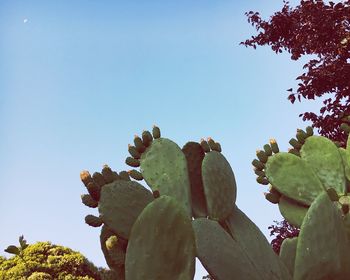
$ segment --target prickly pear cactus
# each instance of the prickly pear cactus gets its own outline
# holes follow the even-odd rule
[[[346,149],[341,148],[327,138],[313,135],[312,127],[308,127],[306,131],[298,130],[295,138],[289,140],[292,147],[287,153],[276,149],[274,153],[267,153],[266,144],[263,150],[257,151],[257,158],[252,163],[258,176],[257,181],[264,185],[270,184],[269,192],[265,194],[267,200],[278,205],[281,213],[289,223],[300,228],[299,237],[292,240],[287,239],[283,242],[280,255],[295,280],[311,279],[350,279],[349,266],[349,261],[350,256],[349,245],[350,230],[349,215],[350,196],[348,196],[349,177],[350,147],[349,141]],[[275,140],[273,145],[277,145]]]
[[[197,257],[215,280],[248,279],[284,280],[293,279],[349,279],[348,258],[348,245],[349,219],[344,218],[349,208],[350,200],[347,195],[347,183],[350,176],[350,152],[346,149],[341,150],[331,142],[313,134],[309,127],[306,132],[299,130],[295,139],[290,141],[294,148],[287,153],[281,153],[275,140],[256,153],[258,158],[253,161],[258,182],[264,185],[272,183],[265,198],[274,203],[278,203],[282,214],[292,223],[302,227],[300,237],[292,242],[283,244],[281,257],[277,256],[260,230],[235,204],[237,192],[235,177],[230,165],[221,152],[221,145],[210,138],[198,142],[189,142],[181,148],[171,140],[162,137],[158,127],[153,127],[152,132],[144,131],[141,137],[136,136],[128,149],[130,155],[125,161],[133,170],[116,172],[104,165],[101,173],[95,172],[92,176],[86,171],[81,172],[81,178],[89,193],[82,195],[82,202],[89,207],[98,209],[99,216],[89,215],[85,218],[86,223],[94,227],[102,226],[100,241],[108,265],[118,273],[118,279],[134,280],[145,279],[158,280],[169,279],[192,280],[195,272],[195,258]],[[326,238],[334,238],[332,242],[327,246]],[[314,239],[323,243],[319,248]],[[321,221],[328,221],[325,225],[321,229]],[[321,253],[326,250],[324,259]],[[332,236],[333,227],[337,228]]]

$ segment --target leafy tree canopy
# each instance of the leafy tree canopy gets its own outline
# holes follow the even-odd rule
[[[286,0],[282,10],[277,12],[267,21],[263,20],[258,12],[247,12],[248,20],[256,29],[260,33],[240,44],[253,47],[267,45],[271,47],[276,53],[280,53],[284,50],[291,54],[291,60],[297,60],[304,55],[313,55],[311,59],[304,65],[305,72],[296,78],[299,82],[296,91],[291,88],[288,98],[293,104],[296,99],[315,99],[315,97],[324,97],[322,107],[319,113],[307,112],[300,114],[305,121],[310,120],[314,127],[318,128],[320,134],[344,146],[346,141],[346,134],[340,127],[342,123],[350,123],[346,116],[350,116],[350,1],[340,1],[336,3],[331,1],[327,4],[320,0],[305,0],[293,9]]]
[[[66,247],[51,244],[50,242],[38,242],[32,245],[29,245],[19,253],[8,259],[4,257],[0,257],[0,280],[20,279],[37,280],[65,279],[66,280],[96,280],[113,279],[112,275],[109,271],[96,267],[81,254]]]

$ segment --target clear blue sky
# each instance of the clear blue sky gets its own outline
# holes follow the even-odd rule
[[[244,12],[254,9],[266,17],[283,7],[282,1],[210,1],[21,1],[9,0],[0,2],[0,169],[1,174],[0,197],[1,228],[0,235],[0,249],[17,242],[19,235],[24,234],[29,243],[46,240],[78,250],[99,266],[106,266],[99,244],[99,229],[91,228],[84,223],[84,215],[98,212],[85,207],[80,201],[80,196],[85,190],[79,178],[80,170],[99,171],[105,163],[118,171],[129,169],[123,162],[127,156],[127,145],[132,142],[134,134],[138,134],[156,124],[161,128],[163,136],[174,140],[181,146],[188,141],[210,136],[221,143],[223,150],[235,173],[238,186],[237,204],[259,227],[268,238],[267,227],[281,218],[276,207],[265,200],[262,193],[267,189],[256,183],[251,164],[256,150],[274,136],[282,149],[287,149],[289,139],[295,135],[296,128],[303,128],[307,125],[297,115],[306,110],[318,110],[319,104],[312,102],[291,105],[287,100],[287,89],[296,85],[295,78],[302,72],[302,62],[292,62],[287,54],[276,55],[268,48],[248,49],[238,44],[255,33],[255,29],[248,24]],[[199,279],[206,273],[199,267],[195,279]]]

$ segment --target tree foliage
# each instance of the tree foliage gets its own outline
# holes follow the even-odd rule
[[[281,222],[275,221],[273,222],[277,225],[272,225],[267,228],[271,230],[270,232],[270,236],[275,235],[277,236],[272,240],[271,244],[274,251],[278,254],[280,253],[280,248],[283,241],[287,238],[291,238],[299,235],[300,229],[297,228],[291,225],[285,220]]]
[[[248,20],[258,31],[258,35],[252,37],[241,44],[252,47],[268,45],[277,53],[285,51],[291,54],[291,59],[296,60],[306,55],[311,55],[310,59],[304,66],[305,72],[295,78],[299,81],[297,90],[289,89],[288,99],[293,103],[298,99],[313,99],[322,97],[323,103],[319,113],[307,112],[300,114],[304,121],[311,121],[314,128],[318,128],[319,134],[339,143],[344,147],[346,140],[346,133],[339,127],[343,123],[350,123],[344,117],[350,115],[350,1],[342,1],[335,3],[331,1],[327,4],[320,0],[304,0],[294,8],[290,7],[289,3],[285,1],[282,10],[277,12],[267,21],[263,20],[258,12],[247,12]]]
[[[282,9],[274,14],[268,21],[263,20],[258,12],[251,11],[246,13],[248,20],[257,30],[259,34],[241,43],[247,47],[254,47],[268,45],[274,52],[279,53],[286,51],[291,54],[291,60],[297,60],[304,56],[311,58],[304,66],[305,71],[295,79],[299,81],[297,90],[288,89],[288,100],[293,104],[297,99],[300,103],[302,99],[313,100],[317,98],[322,98],[323,104],[318,114],[314,112],[305,112],[299,115],[305,121],[311,121],[313,127],[318,129],[319,134],[339,143],[340,146],[345,146],[349,131],[350,99],[350,1],[329,2],[325,3],[321,0],[302,0],[299,5],[294,8],[290,7],[289,2],[285,1]],[[271,232],[275,237],[272,241],[274,252],[279,253],[282,242],[286,238],[298,236],[299,230],[285,221],[279,223],[275,221],[276,225],[270,226]]]
[[[18,254],[14,254],[14,256],[10,258],[0,257],[0,280],[20,279],[37,280],[65,279],[66,280],[98,280],[113,279],[113,272],[96,267],[81,254],[66,247],[51,244],[50,242],[38,242],[32,245],[28,245]]]

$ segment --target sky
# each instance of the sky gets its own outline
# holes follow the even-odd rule
[[[27,1],[5,0],[0,2],[0,172],[0,209],[2,224],[0,235],[0,254],[9,257],[3,250],[10,244],[17,244],[19,236],[23,234],[29,243],[48,241],[79,251],[96,265],[107,267],[99,243],[99,228],[92,228],[84,223],[85,214],[97,214],[97,209],[89,209],[81,203],[80,195],[87,192],[79,179],[80,170],[99,171],[105,163],[117,171],[131,169],[124,162],[128,154],[127,148],[135,135],[151,129],[154,124],[159,125],[163,136],[176,142],[181,147],[187,142],[209,137],[221,143],[223,154],[231,164],[237,183],[237,204],[270,240],[268,227],[275,220],[282,220],[277,206],[265,201],[263,194],[268,189],[256,183],[251,161],[255,158],[255,152],[272,138],[276,139],[281,149],[287,151],[289,138],[294,137],[297,128],[304,128],[309,124],[302,121],[298,116],[302,111],[319,111],[320,101],[306,101],[292,105],[287,99],[287,88],[296,87],[295,78],[302,73],[303,61],[292,61],[287,53],[276,55],[269,47],[247,48],[238,44],[255,34],[255,30],[248,22],[244,13],[251,10],[260,12],[265,19],[283,6],[282,1],[253,0],[249,1],[92,1]],[[207,274],[197,261],[196,280]]]

